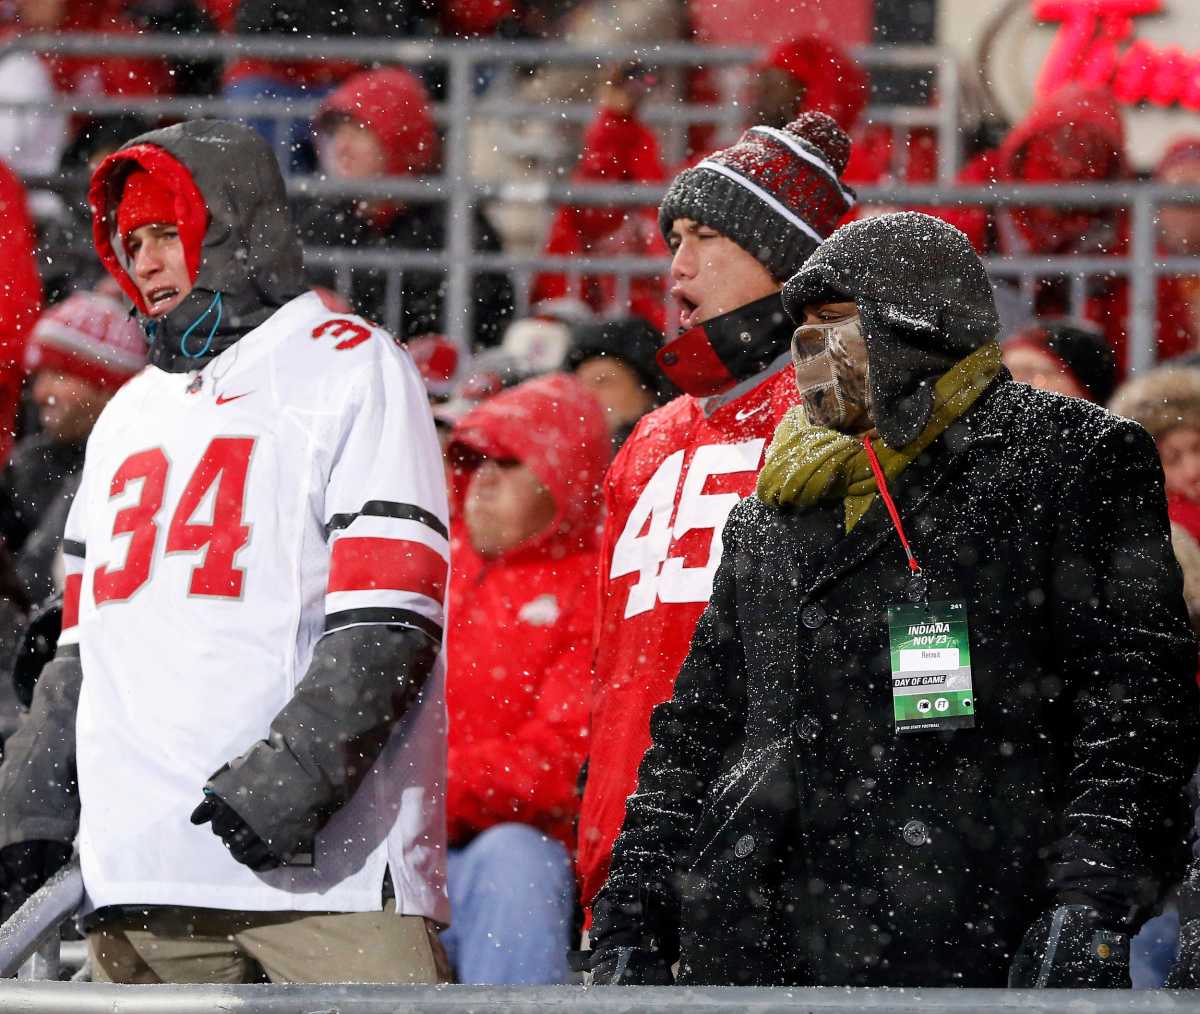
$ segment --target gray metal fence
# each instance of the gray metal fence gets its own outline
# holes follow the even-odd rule
[[[446,136],[446,161],[439,176],[348,181],[318,176],[289,176],[289,192],[296,198],[346,198],[443,201],[447,217],[445,249],[438,251],[368,251],[338,248],[310,249],[308,263],[335,269],[339,290],[347,294],[355,271],[380,271],[386,279],[385,327],[399,326],[401,277],[414,269],[445,272],[445,331],[464,338],[469,314],[471,276],[480,271],[506,271],[516,282],[519,314],[527,311],[530,280],[541,271],[561,272],[573,280],[592,273],[614,276],[619,302],[627,299],[632,278],[665,276],[666,258],[622,257],[560,257],[481,253],[471,248],[471,209],[482,203],[647,207],[656,205],[664,188],[651,185],[575,185],[545,179],[483,180],[473,177],[468,157],[468,130],[474,120],[498,117],[582,121],[595,115],[590,96],[576,102],[518,103],[500,86],[483,100],[474,95],[473,84],[480,68],[510,68],[518,64],[600,66],[632,59],[667,68],[742,66],[761,55],[755,50],[703,47],[680,43],[581,49],[560,43],[383,41],[375,40],[71,35],[14,36],[0,47],[0,57],[13,50],[227,59],[243,56],[300,59],[310,57],[445,67],[447,80],[446,98],[434,110]],[[960,77],[950,53],[931,47],[866,47],[855,53],[868,68],[925,68],[934,79],[933,105],[872,107],[868,115],[899,130],[918,125],[935,130],[938,144],[939,181],[935,186],[862,187],[861,204],[888,206],[982,206],[1123,207],[1129,210],[1132,242],[1122,257],[989,257],[985,263],[992,277],[1012,280],[1028,293],[1040,278],[1068,277],[1072,313],[1081,311],[1088,277],[1122,277],[1130,279],[1130,362],[1135,370],[1154,364],[1158,277],[1176,274],[1200,274],[1200,257],[1162,258],[1156,252],[1156,215],[1164,203],[1197,204],[1200,193],[1151,184],[1063,186],[954,187],[959,160]],[[164,116],[236,116],[274,119],[279,124],[314,113],[316,101],[232,101],[218,98],[126,99],[69,95],[57,107],[77,113],[132,111]],[[733,128],[740,113],[735,107],[658,102],[643,109],[646,120],[678,130],[697,122],[717,122]],[[30,185],[80,191],[83,180],[44,176]],[[0,99],[0,110],[29,106]]]
[[[433,110],[445,136],[445,160],[439,176],[383,179],[353,183],[316,177],[289,177],[289,188],[296,197],[367,197],[445,202],[446,248],[429,255],[384,253],[380,259],[343,249],[311,250],[309,263],[335,266],[344,294],[354,268],[382,269],[389,276],[388,292],[400,292],[395,276],[421,267],[445,271],[446,332],[459,339],[465,335],[472,273],[490,267],[512,271],[516,283],[519,313],[527,310],[529,279],[540,270],[563,270],[573,277],[599,269],[618,277],[618,291],[627,294],[631,277],[663,274],[665,261],[626,257],[608,263],[587,259],[522,258],[492,259],[472,251],[471,210],[481,202],[604,204],[632,207],[656,204],[661,187],[569,187],[541,179],[497,182],[474,179],[468,157],[468,132],[473,121],[492,119],[539,119],[554,123],[587,121],[596,114],[590,95],[571,102],[519,103],[503,90],[512,80],[506,77],[482,99],[472,89],[481,68],[510,68],[516,65],[574,65],[595,67],[633,60],[668,69],[745,65],[762,55],[758,50],[699,46],[683,43],[583,48],[552,42],[471,42],[211,37],[119,36],[63,33],[9,37],[0,47],[0,57],[15,51],[187,58],[320,58],[444,67],[447,95]],[[959,166],[959,78],[957,65],[947,52],[931,47],[864,47],[854,53],[870,71],[886,68],[925,69],[932,79],[935,102],[927,106],[875,106],[868,111],[873,122],[887,124],[897,131],[924,126],[936,134],[941,184],[950,186]],[[55,110],[79,114],[141,113],[148,116],[219,116],[273,120],[277,142],[287,148],[290,120],[312,116],[318,101],[238,101],[219,98],[117,99],[101,96],[66,95],[53,105],[0,99],[0,110]],[[696,123],[714,123],[735,130],[741,114],[735,104],[711,105],[663,102],[647,104],[641,113],[648,122],[679,132]],[[44,178],[26,181],[50,189],[81,188],[80,180]],[[394,329],[399,322],[399,303],[393,298],[385,309],[383,324]],[[907,146],[894,145],[902,160]],[[281,151],[281,166],[287,167],[286,149]]]

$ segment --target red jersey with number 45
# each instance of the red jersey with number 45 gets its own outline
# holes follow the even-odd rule
[[[671,696],[676,675],[688,651],[694,629],[711,596],[713,580],[722,552],[721,532],[731,508],[753,491],[765,450],[783,413],[799,402],[791,363],[745,393],[706,414],[704,402],[686,394],[643,418],[620,451],[605,480],[606,517],[601,555],[601,597],[596,649],[588,773],[579,826],[579,867],[584,903],[589,906],[607,876],[612,845],[624,820],[626,799],[636,786],[637,768],[648,745],[651,709]]]
[[[441,662],[352,799],[329,821],[314,842],[318,862],[259,874],[232,861],[218,837],[187,819],[211,773],[259,741],[305,675],[320,636],[349,625],[384,624],[415,627],[440,641],[448,558],[447,505],[439,446],[418,371],[390,336],[357,317],[331,312],[315,292],[295,298],[196,373],[170,373],[150,366],[119,391],[105,408],[89,440],[81,485],[67,521],[64,544],[67,578],[61,653],[77,643],[83,675],[77,722],[81,862],[90,905],[163,904],[242,910],[378,911],[385,868],[390,870],[399,911],[445,920],[444,849],[445,716]]]

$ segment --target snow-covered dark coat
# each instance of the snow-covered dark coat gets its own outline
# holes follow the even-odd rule
[[[908,601],[908,568],[895,532],[879,497],[848,535],[841,501],[796,511],[747,498],[729,515],[715,588],[670,701],[655,709],[651,737],[593,925],[593,938],[637,932],[680,941],[680,982],[695,983],[1003,986],[1011,957],[1029,923],[1058,900],[1089,903],[1129,930],[1142,922],[1187,835],[1181,791],[1196,761],[1195,647],[1171,550],[1160,467],[1148,433],[1085,402],[1034,390],[1001,375],[969,411],[898,477],[892,491],[934,601],[964,601],[968,608],[977,721],[975,729],[896,736],[893,727],[886,607]],[[1077,876],[1092,861],[1093,879]],[[638,912],[659,913],[651,926]]]

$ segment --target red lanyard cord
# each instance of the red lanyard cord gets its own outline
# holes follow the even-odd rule
[[[864,436],[863,441],[868,459],[877,484],[878,491],[883,499],[907,558],[910,569],[913,573],[919,573],[921,569],[912,551],[901,522],[900,516],[888,489],[885,476],[870,440],[869,436]]]

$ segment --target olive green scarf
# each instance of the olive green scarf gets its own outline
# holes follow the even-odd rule
[[[807,506],[838,497],[845,500],[846,532],[850,531],[867,510],[878,489],[861,438],[809,424],[800,405],[788,411],[777,428],[757,483],[757,496],[768,504]],[[957,363],[935,382],[933,409],[928,423],[915,441],[895,451],[878,439],[871,441],[889,483],[948,427],[968,410],[1001,370],[1001,356],[998,344],[988,343]]]

